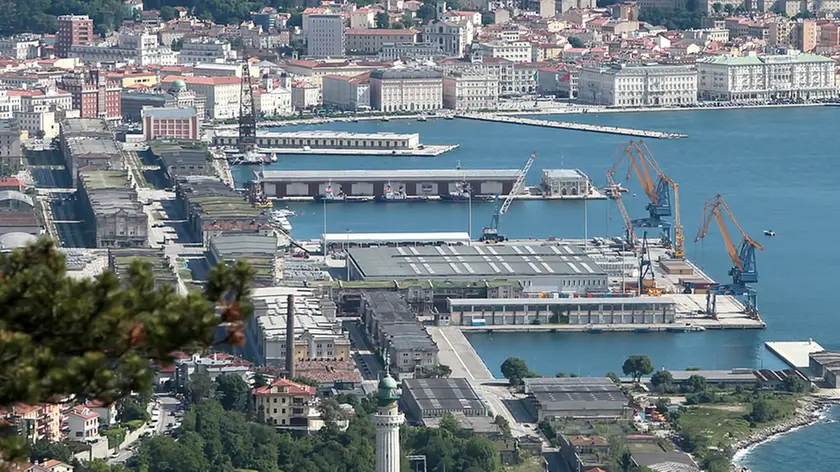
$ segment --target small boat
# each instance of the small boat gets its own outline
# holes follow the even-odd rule
[[[428,121],[426,117],[421,115],[421,116],[417,118],[417,121],[424,122]]]
[[[453,120],[455,119],[454,116],[448,115],[444,117],[447,120]]]
[[[776,234],[774,230],[766,229],[763,231],[766,236],[774,237]]]
[[[469,186],[466,182],[456,184],[456,189],[455,191],[440,195],[441,201],[450,202],[464,202],[468,201],[472,198],[471,193]]]
[[[352,120],[351,121],[355,123],[359,122],[359,119],[357,118],[352,118]]]
[[[381,119],[381,121],[386,122],[390,121],[390,118],[386,116],[383,116]]]
[[[321,203],[344,202],[346,199],[345,193],[341,192],[335,193],[330,185],[328,185],[325,190],[324,193],[316,195],[314,198],[315,201]]]

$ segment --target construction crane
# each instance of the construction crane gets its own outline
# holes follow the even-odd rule
[[[621,214],[625,228],[625,237],[630,248],[631,249],[635,249],[638,244],[637,238],[634,227],[623,201],[620,192],[614,178],[614,173],[615,169],[607,171],[608,187],[611,191],[614,190],[613,197],[616,202]]]
[[[238,144],[240,151],[245,152],[253,151],[256,144],[256,118],[254,104],[253,86],[252,79],[250,72],[250,66],[246,61],[243,67],[241,80],[240,99],[239,133],[238,138]]]
[[[661,295],[661,290],[656,287],[655,276],[652,263],[651,263],[649,247],[648,246],[647,234],[646,231],[643,235],[642,245],[640,253],[639,278],[638,285],[638,295],[645,294],[656,296]]]
[[[634,227],[645,228],[657,227],[661,229],[663,244],[667,247],[672,247],[675,258],[683,258],[685,254],[684,249],[684,235],[680,217],[679,194],[678,184],[665,174],[646,145],[643,141],[631,141],[616,159],[611,172],[613,176],[626,158],[629,166],[627,179],[634,171],[649,201],[646,207],[648,214],[647,218],[634,219],[631,223]],[[671,223],[665,220],[672,215],[674,219],[674,235],[671,239]]]
[[[720,293],[739,295],[744,297],[746,313],[758,317],[757,306],[757,292],[747,285],[759,282],[756,262],[755,249],[764,250],[762,245],[746,234],[736,219],[730,208],[722,196],[719,194],[706,201],[704,208],[703,221],[694,242],[702,240],[707,235],[710,224],[713,219],[717,222],[733,265],[729,272],[733,282],[729,285],[721,285],[707,293],[707,310],[712,316],[716,315],[714,295]],[[725,213],[741,233],[741,243],[736,247],[731,238],[724,217]]]
[[[533,164],[536,157],[536,151],[534,151],[519,172],[513,186],[501,205],[499,205],[499,194],[495,195],[493,215],[492,214],[490,225],[482,229],[482,235],[480,239],[483,242],[504,242],[507,238],[498,232],[500,218],[508,211],[516,195],[520,193],[524,185],[527,174]]]

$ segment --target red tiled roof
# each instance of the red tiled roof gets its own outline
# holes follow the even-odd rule
[[[86,419],[98,418],[99,414],[89,409],[84,406],[79,405],[74,407],[70,414],[72,414],[80,417]]]
[[[182,80],[188,84],[205,85],[224,85],[239,84],[242,80],[238,77],[224,76],[216,77],[194,76],[173,76],[175,75],[166,77],[161,81],[165,83],[173,82],[176,80]]]
[[[257,388],[253,390],[253,395],[270,395],[273,387],[288,387],[288,393],[297,394],[309,394],[314,395],[316,391],[314,387],[308,385],[302,384],[283,378],[276,380],[269,385]]]
[[[43,463],[41,466],[48,469],[53,468],[51,467],[63,466],[67,467],[67,464],[64,463],[58,460],[52,459],[50,459]]]
[[[288,64],[291,65],[303,67],[311,67],[309,68],[316,67],[319,63],[315,61],[305,60],[292,60],[294,61],[289,61]]]

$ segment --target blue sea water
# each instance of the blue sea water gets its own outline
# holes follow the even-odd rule
[[[572,334],[550,333],[471,335],[470,341],[493,372],[507,356],[524,357],[531,368],[548,376],[560,371],[594,376],[618,370],[628,354],[649,354],[657,366],[679,369],[692,366],[707,368],[755,367],[780,368],[784,366],[762,346],[765,341],[814,339],[828,349],[840,349],[837,282],[840,257],[835,241],[840,232],[840,174],[837,124],[840,120],[840,107],[598,114],[564,116],[564,120],[688,133],[686,139],[646,141],[662,168],[678,183],[688,257],[704,267],[711,276],[724,280],[731,264],[717,229],[713,229],[704,242],[693,244],[706,198],[722,193],[744,229],[767,247],[758,254],[760,311],[768,326],[767,330],[668,334]],[[542,128],[457,120],[397,121],[332,124],[294,128],[368,132],[380,131],[419,132],[422,142],[431,144],[460,143],[459,149],[435,158],[283,156],[270,169],[357,169],[450,168],[519,168],[534,149],[539,155],[527,183],[538,184],[542,168],[580,168],[601,186],[619,148],[629,140],[625,137]],[[466,205],[432,203],[327,205],[327,232],[419,231],[463,231],[469,227]],[[754,472],[821,469],[840,460],[840,428],[834,422],[795,432],[758,448],[746,458]],[[501,232],[510,237],[580,237],[584,235],[584,202],[517,201],[502,221]],[[620,234],[621,221],[613,201],[589,201],[586,205],[589,236]],[[292,220],[296,238],[317,238],[324,229],[324,206],[312,203],[289,204],[301,214]],[[782,446],[797,450],[820,427],[829,428],[821,436],[820,454],[775,454]],[[637,182],[630,180],[625,200],[632,216],[643,215],[646,201]],[[489,203],[474,204],[471,231],[475,237],[489,220],[492,209]],[[254,168],[233,169],[238,180],[247,180]],[[767,227],[776,230],[776,238],[767,238],[760,233]]]

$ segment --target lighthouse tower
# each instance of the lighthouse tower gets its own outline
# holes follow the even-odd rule
[[[400,443],[399,434],[400,426],[406,421],[403,413],[399,412],[398,405],[400,394],[399,385],[387,370],[385,375],[380,381],[378,387],[378,412],[372,417],[376,430],[376,467],[375,472],[400,472]]]

